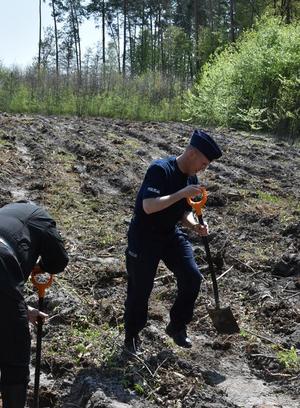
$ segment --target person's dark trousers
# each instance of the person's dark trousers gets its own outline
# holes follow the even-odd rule
[[[29,365],[14,365],[0,364],[1,380],[0,385],[1,397],[2,395],[3,408],[24,408],[26,401],[27,387],[29,380]]]
[[[144,251],[137,253],[129,249],[127,250],[126,257],[126,265],[128,277],[127,290],[127,298],[125,302],[125,313],[124,317],[125,323],[125,332],[127,337],[136,337],[146,324],[148,312],[148,302],[153,286],[156,272],[160,258],[158,249],[149,244],[145,246]]]
[[[20,384],[16,385],[1,385],[2,407],[5,408],[24,408],[26,403],[27,385],[23,384]]]
[[[194,305],[199,292],[202,276],[196,264],[191,245],[182,232],[176,232],[171,235],[163,237],[152,236],[150,235],[141,240],[139,235],[136,239],[133,233],[129,234],[129,243],[126,256],[128,280],[127,298],[125,304],[125,334],[135,336],[146,325],[148,310],[148,302],[153,286],[155,276],[159,261],[162,259],[170,270],[174,272],[177,282],[178,289],[177,296],[170,312],[170,318],[173,329],[179,331],[184,328],[191,320],[193,316]]]
[[[198,296],[202,279],[202,275],[196,263],[190,242],[186,239],[186,235],[182,233],[177,233],[174,236],[169,245],[167,245],[163,254],[162,259],[166,265],[174,274],[177,280],[177,295],[174,303],[170,311],[170,321],[174,330],[177,331],[184,329],[187,324],[190,323],[193,317],[194,306]]]
[[[25,408],[27,387],[29,380],[30,341],[30,336],[28,324],[28,317],[26,304],[22,298],[18,300],[0,291],[0,325],[1,329],[0,344],[0,374],[1,372],[0,388],[3,404],[3,408]]]

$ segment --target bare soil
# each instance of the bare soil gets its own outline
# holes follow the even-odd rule
[[[204,249],[198,237],[189,233],[199,265],[205,277],[189,333],[194,347],[188,351],[177,347],[165,333],[169,310],[176,292],[175,279],[162,263],[159,268],[150,302],[148,326],[142,332],[142,353],[131,359],[123,353],[122,346],[124,333],[123,314],[126,286],[125,256],[126,233],[133,210],[135,197],[145,171],[152,159],[181,153],[188,140],[193,126],[179,123],[131,122],[106,119],[88,119],[2,114],[0,120],[0,205],[23,198],[31,199],[47,208],[57,221],[70,255],[70,264],[46,293],[46,310],[51,316],[44,328],[40,407],[119,407],[276,408],[295,408],[300,406],[300,363],[299,359],[300,339],[300,148],[267,136],[231,130],[209,129],[223,149],[224,155],[220,161],[213,163],[201,178],[210,195],[204,214],[210,228],[209,239],[215,265],[218,273],[222,305],[230,305],[241,327],[241,334],[228,336],[217,334],[206,312],[206,305],[213,305],[213,295]],[[37,295],[29,282],[26,296],[30,305],[37,305]],[[32,376],[34,371],[35,334],[33,329]],[[28,407],[32,404],[33,381],[30,382]]]

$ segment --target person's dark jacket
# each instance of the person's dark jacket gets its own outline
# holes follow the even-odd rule
[[[43,270],[52,274],[62,272],[68,263],[68,256],[63,244],[63,241],[56,228],[56,223],[44,209],[33,204],[29,203],[13,203],[0,208],[0,239],[7,243],[11,249],[16,261],[20,267],[18,273],[16,270],[11,274],[3,268],[0,267],[0,291],[8,289],[13,287],[19,291],[21,291],[23,284],[28,278],[39,257],[41,257],[39,263]]]

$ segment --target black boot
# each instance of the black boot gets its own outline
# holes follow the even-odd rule
[[[26,403],[27,387],[28,386],[24,384],[21,384],[17,385],[1,385],[2,407],[5,408],[24,408]]]
[[[172,324],[170,322],[166,328],[166,332],[173,340],[178,346],[186,348],[190,348],[192,347],[192,343],[188,336],[185,328],[179,330],[174,328]]]
[[[138,352],[138,349],[140,345],[141,342],[139,337],[138,335],[134,335],[136,336],[126,334],[125,336],[124,345],[124,350],[130,354],[134,354],[135,356]]]

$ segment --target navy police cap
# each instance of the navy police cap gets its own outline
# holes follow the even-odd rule
[[[193,133],[190,141],[190,145],[195,147],[196,148],[206,156],[209,161],[211,161],[219,158],[222,156],[222,152],[218,145],[217,144],[212,138],[212,137],[207,134],[203,131],[199,129],[196,129]]]

